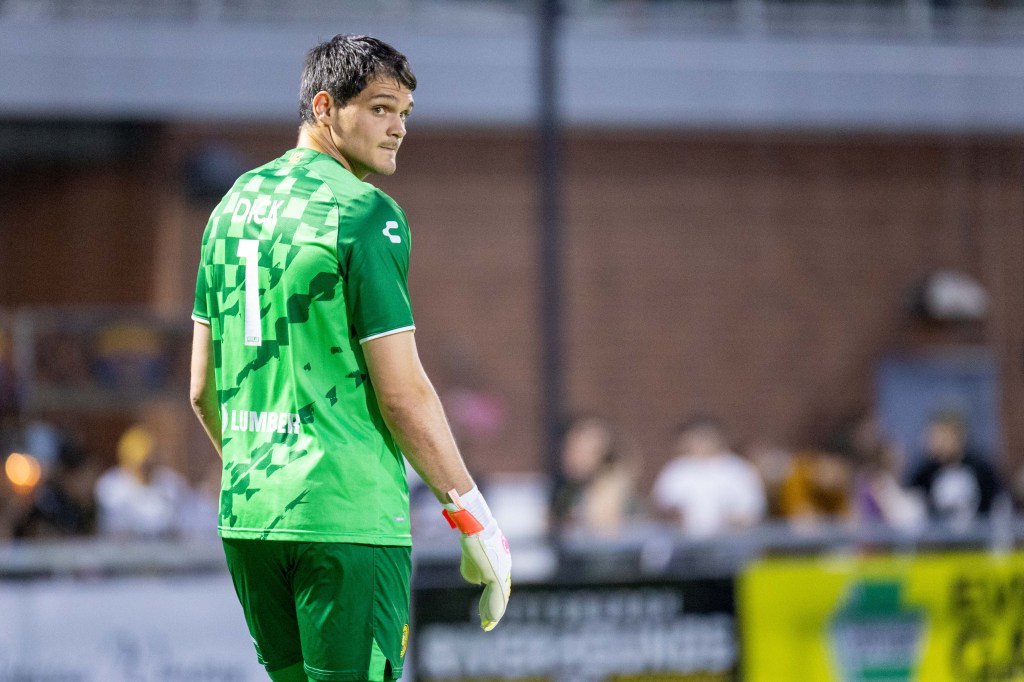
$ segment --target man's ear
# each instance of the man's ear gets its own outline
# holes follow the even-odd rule
[[[312,104],[312,110],[317,121],[326,122],[326,118],[330,115],[332,109],[335,104],[333,97],[327,91],[320,91],[313,97]]]

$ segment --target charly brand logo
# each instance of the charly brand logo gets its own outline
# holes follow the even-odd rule
[[[392,234],[392,230],[396,230],[400,227],[397,221],[387,221],[385,227],[382,232],[391,242],[396,244],[401,242],[401,236],[397,234]]]
[[[401,645],[401,651],[400,656],[404,657],[407,649],[409,639],[410,629],[408,624],[405,624],[403,628],[402,640]]]

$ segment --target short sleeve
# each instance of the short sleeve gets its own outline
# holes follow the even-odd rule
[[[339,218],[338,243],[339,261],[346,286],[347,303],[351,320],[360,343],[382,336],[415,328],[408,289],[408,270],[410,251],[410,230],[404,213],[387,195],[375,190],[350,201],[341,211]]]
[[[192,313],[192,319],[203,324],[210,324],[210,318],[208,296],[208,287],[205,264],[205,254],[204,252],[199,266],[196,281],[194,306]]]

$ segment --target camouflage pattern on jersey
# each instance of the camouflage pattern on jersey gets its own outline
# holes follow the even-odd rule
[[[386,194],[353,176],[332,158],[308,149],[297,149],[241,177],[213,212],[204,235],[193,318],[210,325],[222,423],[224,466],[219,527],[222,537],[351,542],[393,545],[410,544],[407,486],[402,456],[380,414],[368,374],[360,340],[414,328],[406,282],[411,237],[404,213]]]

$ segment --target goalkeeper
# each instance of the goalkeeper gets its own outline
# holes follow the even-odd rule
[[[379,682],[400,678],[409,635],[411,535],[404,455],[436,494],[450,523],[461,531],[463,577],[484,586],[479,608],[482,629],[493,629],[505,610],[511,586],[509,547],[464,465],[437,396],[419,361],[407,283],[411,235],[405,214],[389,196],[363,180],[371,174],[391,175],[405,134],[417,82],[403,54],[371,37],[339,35],[309,51],[301,77],[298,144],[279,158],[240,177],[212,213],[203,237],[195,300],[191,396],[193,407],[224,463],[218,525],[230,574],[261,662],[274,682],[338,681]]]

